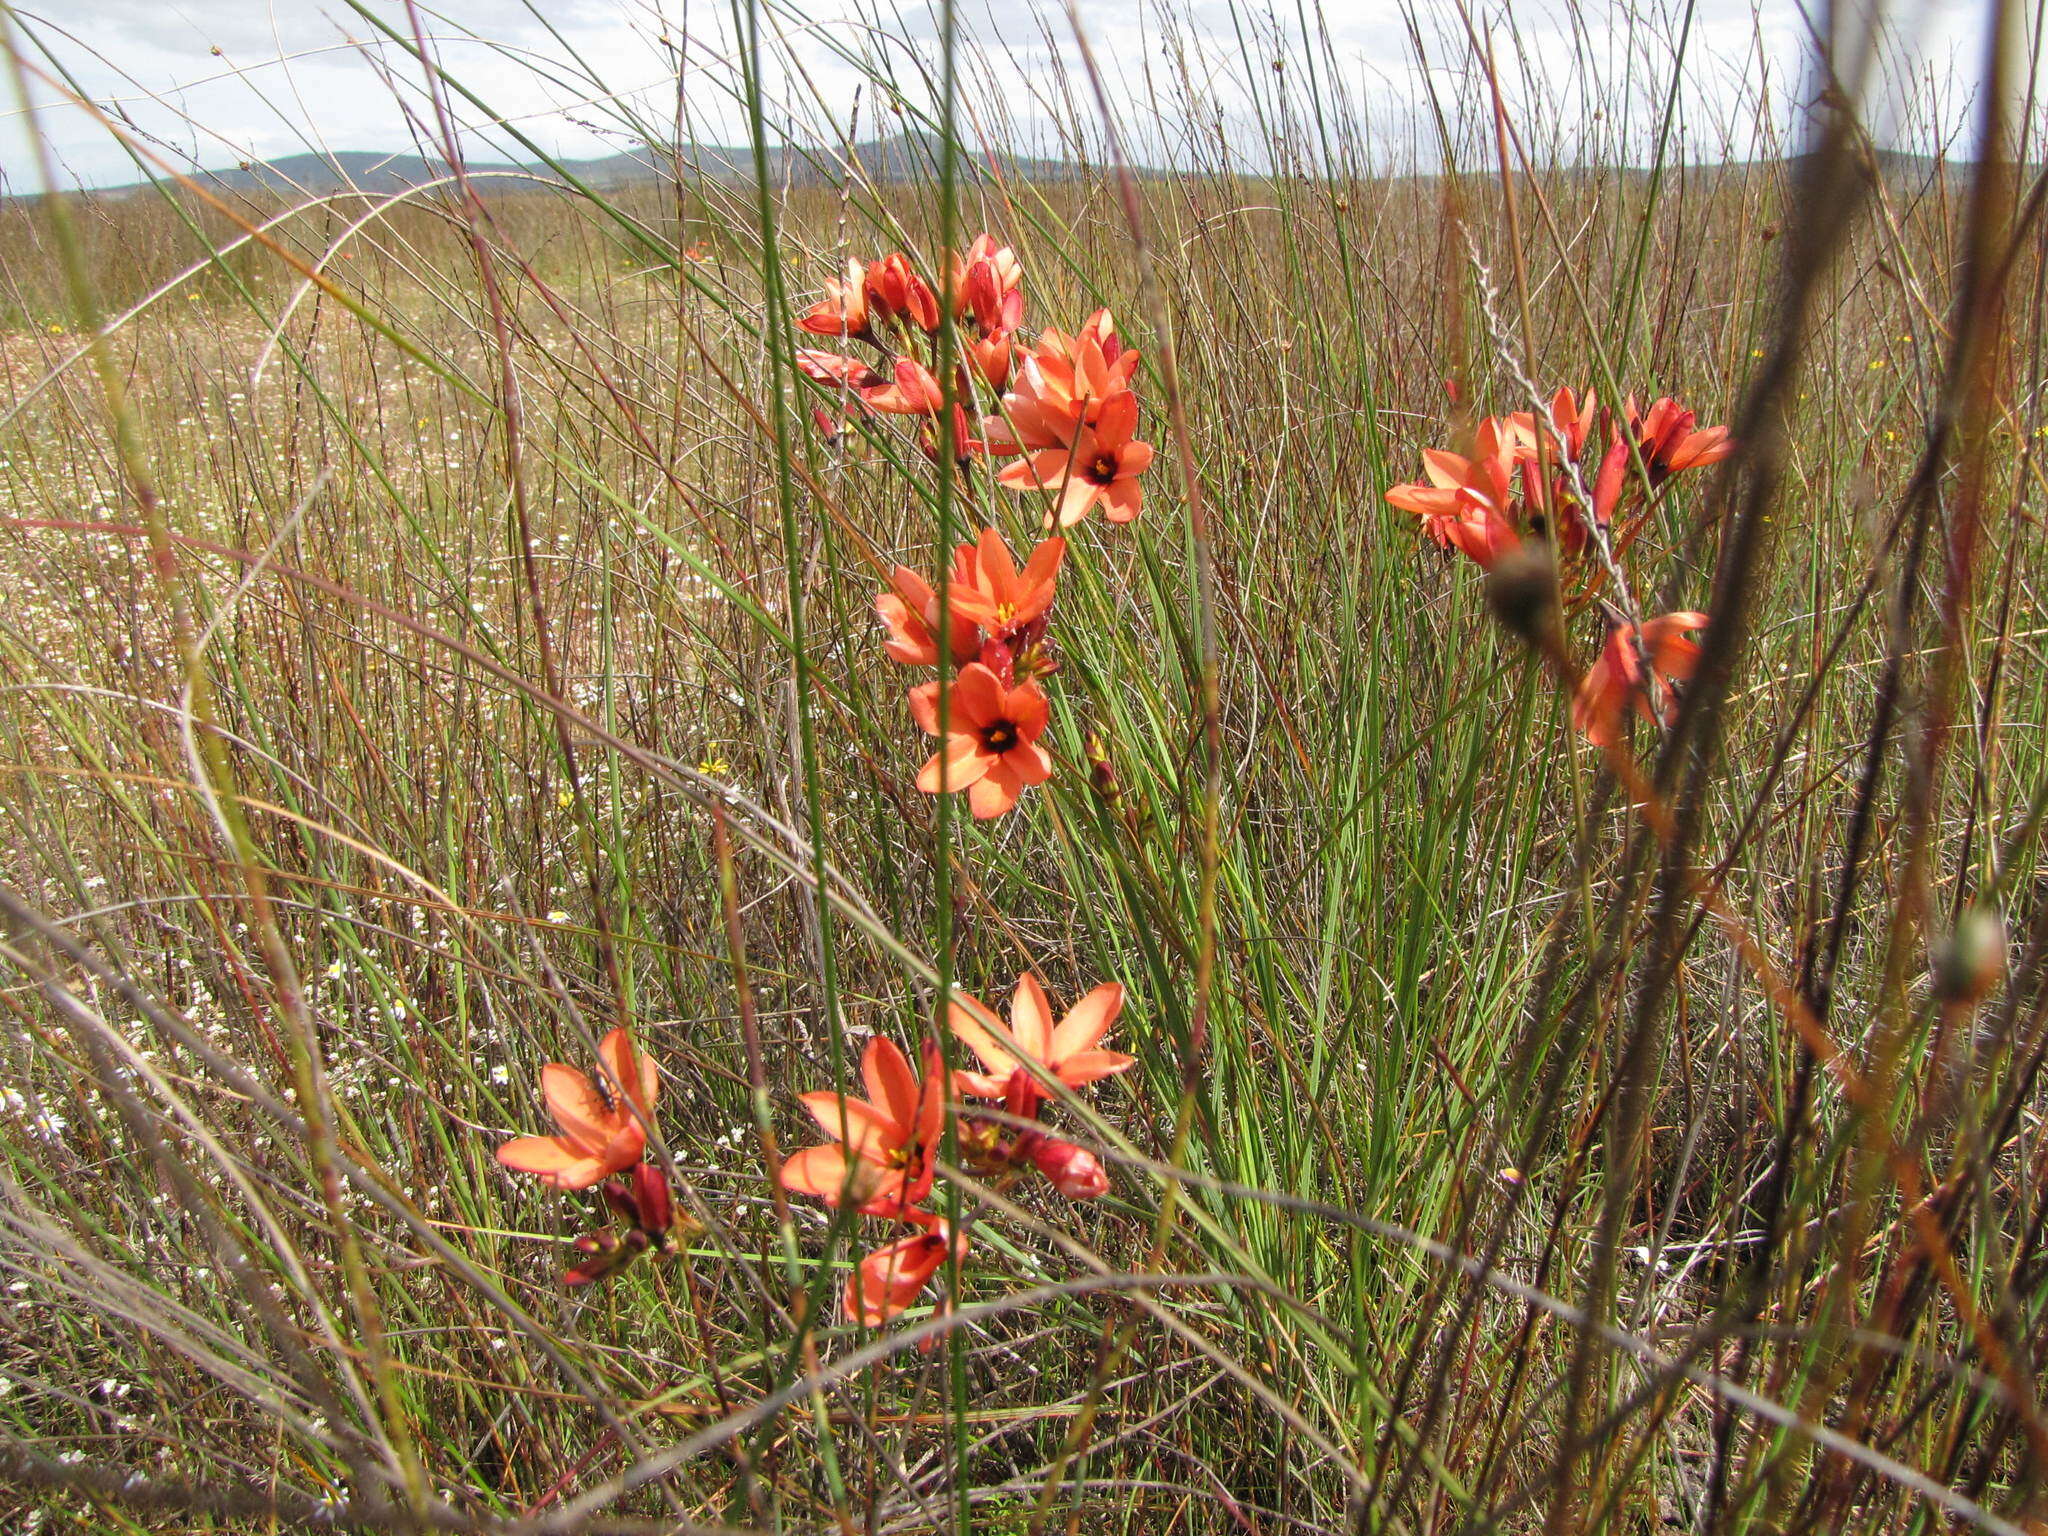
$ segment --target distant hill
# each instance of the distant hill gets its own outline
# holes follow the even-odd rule
[[[220,194],[273,197],[327,196],[351,190],[384,197],[447,177],[446,162],[412,153],[337,151],[330,154],[305,153],[195,172],[192,178]],[[544,165],[470,160],[466,169],[475,174],[521,172],[559,183],[566,177],[601,190],[670,179],[678,158],[691,175],[724,182],[752,181],[754,154],[746,147],[690,144],[679,153],[658,145],[596,158],[559,161],[562,175]],[[906,134],[854,144],[850,154],[868,178],[882,183],[930,179],[938,174],[939,145],[935,136]],[[836,185],[846,178],[845,152],[839,148],[777,146],[768,153],[771,178],[796,186]],[[1090,168],[1066,160],[1005,155],[995,157],[995,168],[1003,177],[1034,181],[1065,181],[1096,173]],[[140,191],[148,182],[98,189],[95,195],[115,197]],[[968,154],[963,164],[978,170],[990,169],[985,157]]]

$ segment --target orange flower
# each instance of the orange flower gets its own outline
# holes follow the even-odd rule
[[[794,355],[797,368],[808,378],[828,388],[849,391],[857,395],[887,386],[890,380],[865,363],[839,354],[813,349],[798,349]]]
[[[1610,524],[1624,486],[1630,456],[1627,442],[1616,433],[1601,463],[1591,490],[1594,517],[1603,527]]]
[[[942,409],[943,389],[937,378],[921,364],[911,359],[900,357],[894,362],[894,380],[866,387],[855,386],[857,395],[871,410],[889,414],[935,415]]]
[[[928,734],[945,737],[942,747],[921,769],[916,787],[928,794],[947,792],[968,791],[971,813],[979,820],[1002,815],[1014,807],[1024,786],[1043,784],[1051,775],[1052,759],[1037,742],[1048,724],[1048,702],[1034,681],[1007,688],[991,668],[976,661],[960,669],[949,696],[950,719],[942,723],[938,717],[938,682],[927,683],[909,691],[913,716]]]
[[[967,345],[968,358],[976,373],[994,389],[1000,391],[1006,387],[1012,370],[1014,350],[1013,333],[1007,330],[998,330],[983,338],[972,340]]]
[[[948,259],[949,286],[956,318],[964,319],[972,316],[984,334],[1012,331],[1023,321],[1022,267],[1011,247],[997,247],[989,233],[978,235],[963,256]]]
[[[1395,485],[1384,494],[1388,504],[1421,517],[1425,534],[1443,547],[1455,547],[1487,569],[1520,540],[1509,517],[1516,460],[1514,426],[1508,418],[1486,418],[1477,429],[1473,454],[1469,458],[1437,449],[1424,450],[1425,481]]]
[[[1706,626],[1708,614],[1683,610],[1647,620],[1642,627],[1640,653],[1633,625],[1619,624],[1612,629],[1602,653],[1583,678],[1573,701],[1573,725],[1597,746],[1617,745],[1625,712],[1631,700],[1644,717],[1669,725],[1676,715],[1676,698],[1669,685],[1693,676],[1701,648],[1683,632]],[[1646,688],[1640,657],[1645,654],[1658,681]]]
[[[907,257],[898,251],[867,268],[864,289],[867,306],[877,322],[886,324],[900,316],[926,333],[936,332],[940,319],[937,299],[929,285],[912,268]]]
[[[1136,1058],[1098,1047],[1098,1042],[1112,1028],[1123,1006],[1124,990],[1117,982],[1099,985],[1078,1001],[1055,1028],[1046,995],[1036,976],[1028,972],[1020,977],[1011,1007],[1009,1044],[1000,1044],[978,1016],[992,1017],[992,1011],[975,999],[971,1009],[956,1002],[949,1008],[949,1028],[985,1064],[986,1073],[955,1072],[958,1091],[979,1097],[1007,1097],[1020,1073],[1026,1097],[1034,1102],[1040,1091],[1036,1080],[1018,1064],[1020,1054],[1037,1062],[1047,1073],[1069,1087],[1078,1088],[1129,1069]]]
[[[934,1048],[927,1048],[925,1076],[921,1085],[901,1049],[880,1037],[873,1039],[862,1056],[862,1074],[870,1099],[860,1099],[825,1090],[800,1095],[801,1102],[834,1141],[799,1151],[782,1164],[781,1181],[786,1190],[815,1196],[836,1207],[846,1199],[864,1214],[903,1218],[930,1192],[946,1097],[946,1074]]]
[[[1624,406],[1630,429],[1645,464],[1653,487],[1674,473],[1723,460],[1734,452],[1735,445],[1725,425],[1696,429],[1696,415],[1671,397],[1661,397],[1645,412],[1639,412],[1632,397]]]
[[[949,1228],[945,1222],[935,1222],[930,1229],[890,1243],[864,1257],[848,1280],[843,1297],[846,1312],[868,1328],[880,1328],[908,1309],[946,1261],[949,1247],[957,1259],[965,1259],[968,1244],[964,1233],[949,1239]]]
[[[992,638],[1009,642],[1046,614],[1054,601],[1057,579],[1066,546],[1063,538],[1050,538],[1035,546],[1020,576],[999,531],[985,527],[976,545],[960,545],[956,553],[951,600],[955,614],[962,614]]]
[[[1114,370],[1123,387],[1127,387],[1139,360],[1139,354],[1122,343],[1110,310],[1102,307],[1092,314],[1076,334],[1076,344],[1091,344],[1102,351],[1106,364]]]
[[[1590,389],[1581,403],[1567,386],[1559,389],[1553,397],[1547,414],[1554,460],[1556,449],[1561,446],[1565,455],[1575,461],[1580,458],[1597,412],[1597,393]],[[1515,412],[1508,418],[1513,431],[1516,456],[1521,462],[1530,463],[1537,459],[1537,441],[1534,412]]]
[[[554,1137],[518,1137],[499,1146],[496,1156],[508,1168],[537,1175],[551,1187],[569,1191],[591,1187],[640,1163],[645,1149],[644,1118],[651,1116],[660,1077],[654,1062],[636,1052],[625,1028],[614,1028],[598,1047],[606,1084],[602,1091],[581,1071],[559,1063],[545,1064],[540,1075],[543,1097],[562,1134]]]
[[[877,595],[874,606],[889,632],[883,648],[892,659],[908,665],[934,665],[940,660],[934,635],[939,623],[937,598],[929,584],[915,571],[899,563],[892,572],[893,591]],[[956,592],[950,613],[951,657],[956,664],[972,659],[977,652],[975,622],[963,608]]]
[[[1434,448],[1423,450],[1425,481],[1394,485],[1384,495],[1389,504],[1424,518],[1424,531],[1440,545],[1451,546],[1448,526],[1475,511],[1489,511],[1504,516],[1511,502],[1516,450],[1511,428],[1504,432],[1501,418],[1485,418],[1476,430],[1474,450],[1470,458]]]
[[[1038,344],[1022,363],[1012,390],[1004,398],[1004,420],[992,424],[990,450],[1004,455],[1071,445],[1082,429],[1096,426],[1117,398],[1130,393],[1130,381],[1140,360],[1139,353],[1122,345],[1108,311],[1097,311],[1072,339],[1051,328],[1040,332]],[[1135,422],[1135,403],[1129,407]]]
[[[843,278],[827,278],[823,298],[797,318],[796,325],[806,332],[822,335],[867,336],[870,332],[870,318],[867,295],[867,274],[859,260],[848,259]]]
[[[1142,512],[1142,489],[1137,479],[1151,464],[1154,454],[1151,445],[1133,440],[1138,412],[1136,396],[1125,389],[1104,400],[1094,426],[1081,429],[1069,445],[1041,448],[1000,472],[998,482],[1012,490],[1042,489],[1057,494],[1056,505],[1046,513],[1045,526],[1073,527],[1100,503],[1111,523],[1128,523]]]

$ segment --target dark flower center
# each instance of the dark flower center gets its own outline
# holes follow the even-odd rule
[[[1018,727],[1014,722],[1004,719],[992,723],[983,729],[981,736],[982,748],[990,754],[999,755],[1007,752],[1016,746],[1020,739]]]
[[[1119,456],[1106,452],[1097,454],[1087,465],[1083,476],[1092,483],[1101,486],[1107,486],[1116,480],[1120,467]]]

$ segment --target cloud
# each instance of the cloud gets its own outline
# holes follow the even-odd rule
[[[409,150],[434,135],[420,67],[403,46],[342,0],[272,0],[265,6],[150,0],[81,0],[66,12],[23,16],[33,49],[172,165],[217,165],[314,149]],[[1326,32],[1302,36],[1297,8],[1250,6],[1238,0],[1084,0],[1081,18],[1127,143],[1141,160],[1214,150],[1258,170],[1307,128],[1302,97],[1311,64],[1323,108],[1368,126],[1394,160],[1435,152],[1432,101],[1479,134],[1487,95],[1459,14],[1446,0],[1414,13],[1430,59],[1426,71],[1409,44],[1406,0],[1337,0],[1313,12]],[[475,100],[451,92],[469,154],[525,157],[519,139],[568,157],[609,153],[671,130],[679,68],[687,132],[704,142],[743,142],[747,130],[727,9],[676,0],[446,0],[426,13],[433,52]],[[1631,154],[1661,130],[1674,41],[1685,28],[1685,0],[1615,0],[1602,10],[1563,0],[1523,0],[1493,31],[1505,96],[1531,138],[1569,159],[1575,143]],[[896,103],[929,114],[943,51],[937,0],[780,0],[761,11],[768,57],[762,74],[772,132],[818,143],[894,128]],[[1675,123],[1679,149],[1695,155],[1745,153],[1796,125],[1809,28],[1795,0],[1694,0]],[[1060,0],[959,0],[964,117],[1007,147],[1039,153],[1067,138],[1095,139],[1095,104]],[[1873,117],[1885,139],[1936,139],[1967,118],[1972,63],[1981,49],[1979,8],[1959,0],[1935,0],[1894,20]],[[135,179],[135,164],[107,128],[42,89],[40,126],[66,179],[96,185]],[[0,124],[0,169],[11,191],[34,186],[33,161],[18,113]],[[409,35],[407,13],[397,0],[364,0],[383,25]]]

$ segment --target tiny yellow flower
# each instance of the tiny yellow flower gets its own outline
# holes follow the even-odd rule
[[[1750,352],[1751,359],[1760,359],[1764,357],[1766,352],[1761,348],[1752,348]]]
[[[1869,369],[1873,371],[1881,370],[1887,366],[1887,360],[1881,357],[1870,359],[1869,365]]]
[[[574,795],[572,790],[565,788],[557,792],[557,803],[559,808],[568,809],[574,802]]]
[[[730,764],[724,757],[715,752],[707,752],[697,764],[697,773],[709,777],[724,777],[730,774]]]

